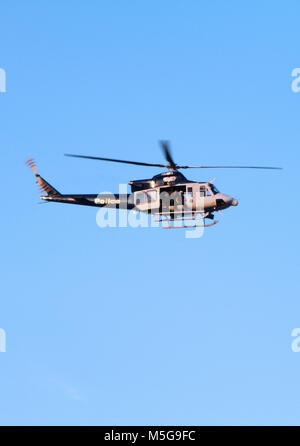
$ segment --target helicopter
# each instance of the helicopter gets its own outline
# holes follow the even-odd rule
[[[258,166],[201,166],[179,165],[175,163],[171,153],[169,141],[160,141],[161,149],[168,164],[142,162],[75,154],[64,154],[68,157],[114,162],[141,166],[156,167],[167,169],[167,171],[157,174],[151,178],[128,181],[131,188],[131,194],[124,193],[118,194],[103,193],[99,194],[62,194],[37,173],[36,164],[32,158],[28,158],[25,162],[31,169],[36,177],[39,186],[42,192],[46,194],[40,197],[43,201],[119,209],[125,209],[150,214],[156,217],[158,222],[166,222],[168,226],[161,226],[165,228],[208,227],[216,224],[215,216],[216,212],[222,215],[222,211],[228,208],[238,206],[238,200],[231,196],[220,192],[214,184],[214,180],[207,182],[190,181],[179,171],[185,169],[257,169],[280,170],[282,167]],[[190,226],[186,226],[186,221],[194,221],[203,220]],[[177,227],[174,222],[182,222],[185,224]],[[210,223],[206,223],[206,219],[210,220]]]

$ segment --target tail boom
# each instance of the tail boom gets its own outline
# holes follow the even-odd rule
[[[98,194],[70,195],[62,194],[37,173],[36,164],[32,158],[29,158],[25,161],[27,165],[33,172],[37,180],[37,183],[42,193],[43,191],[47,195],[42,195],[41,199],[48,202],[55,202],[88,206],[99,207],[103,207],[121,209],[133,209],[134,205],[132,200],[132,196],[128,194],[114,194],[106,193]]]
[[[132,196],[129,194],[94,194],[72,195],[64,195],[60,194],[58,195],[53,195],[41,196],[42,200],[54,202],[64,203],[97,207],[103,207],[119,209],[133,209],[134,205],[132,201]]]

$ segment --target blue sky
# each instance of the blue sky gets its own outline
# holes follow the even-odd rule
[[[7,74],[7,93],[0,93],[0,126],[2,211],[1,226],[1,292],[0,325],[7,333],[7,351],[0,354],[0,424],[98,424],[102,425],[155,424],[300,424],[299,355],[291,350],[291,329],[300,326],[298,203],[300,95],[292,92],[292,69],[300,66],[299,43],[300,2],[258,1],[86,1],[36,1],[1,2],[0,27],[0,66]],[[24,158],[34,156],[41,174],[63,193],[94,193],[118,190],[118,184],[159,173],[157,169],[64,158],[65,152],[162,162],[158,139],[171,139],[175,161],[181,164],[247,164],[283,166],[284,171],[189,171],[188,178],[203,181],[216,177],[216,187],[239,199],[239,207],[226,210],[219,224],[205,231],[201,239],[186,239],[182,230],[115,228],[100,229],[96,223],[96,209],[56,204],[38,205],[39,194],[31,172],[24,166]]]

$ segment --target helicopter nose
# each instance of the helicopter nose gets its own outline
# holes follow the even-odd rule
[[[238,200],[234,199],[232,199],[231,205],[233,206],[237,206],[238,204]]]

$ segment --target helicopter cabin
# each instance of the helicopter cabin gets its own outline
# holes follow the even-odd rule
[[[162,212],[186,211],[199,209],[201,207],[205,206],[205,209],[212,210],[216,207],[216,202],[215,195],[220,191],[211,183],[200,183],[187,180],[183,175],[177,172],[169,172],[166,174],[158,175],[149,180],[139,180],[137,185],[133,184],[134,205],[138,211],[151,213]]]

